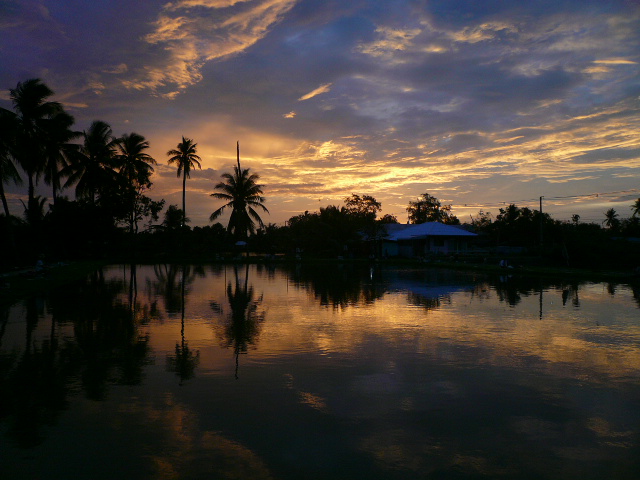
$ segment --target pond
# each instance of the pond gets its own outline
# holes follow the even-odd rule
[[[105,268],[79,281],[0,308],[0,477],[4,479],[414,479],[625,479],[640,478],[640,288],[636,285],[491,276],[435,269],[330,264],[268,267],[252,265],[118,265]]]

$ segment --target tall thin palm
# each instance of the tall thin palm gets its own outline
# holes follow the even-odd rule
[[[234,174],[226,173],[222,174],[223,181],[219,182],[214,188],[219,191],[209,195],[215,198],[227,202],[212,213],[209,219],[212,221],[219,217],[227,208],[231,209],[227,230],[237,238],[244,238],[249,233],[255,233],[256,221],[262,228],[264,224],[255,208],[261,208],[265,213],[270,213],[264,204],[266,200],[263,196],[262,185],[257,184],[260,175],[249,173],[249,169],[242,169],[240,165],[238,144],[237,164],[234,168]]]
[[[65,171],[68,177],[64,187],[68,187],[75,184],[76,197],[89,200],[91,203],[95,203],[100,187],[116,181],[115,169],[115,140],[112,135],[111,127],[103,121],[94,121],[88,130],[82,132],[83,143],[73,156],[70,165]]]
[[[39,206],[35,200],[35,184],[38,174],[43,168],[45,162],[44,145],[51,119],[63,111],[62,104],[46,100],[55,93],[39,79],[30,79],[23,82],[19,82],[15,89],[10,89],[10,97],[14,107],[17,130],[16,143],[16,158],[27,174],[28,182],[28,210],[38,211]]]
[[[154,170],[152,165],[158,164],[155,159],[145,152],[149,147],[149,144],[143,136],[134,132],[130,134],[126,134],[116,141],[117,154],[116,159],[117,164],[120,175],[126,180],[126,188],[129,190],[131,199],[130,214],[130,230],[133,234],[136,221],[135,218],[136,201],[141,190],[151,186],[150,177]]]
[[[196,153],[197,144],[191,139],[185,138],[183,135],[182,140],[183,141],[178,144],[176,149],[172,149],[166,153],[170,157],[168,161],[170,165],[175,163],[178,167],[177,174],[178,178],[182,173],[183,181],[182,208],[182,227],[184,228],[186,217],[186,179],[190,177],[190,170],[196,166],[201,169],[200,158]]]

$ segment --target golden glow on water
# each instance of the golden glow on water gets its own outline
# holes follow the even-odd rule
[[[258,341],[249,342],[246,362],[261,362],[299,353],[318,353],[329,356],[337,354],[355,355],[371,338],[380,337],[391,344],[413,349],[415,354],[442,356],[442,345],[467,348],[468,361],[486,365],[519,367],[524,363],[553,375],[576,378],[604,376],[611,379],[640,375],[640,325],[631,323],[635,306],[629,304],[629,292],[623,288],[616,296],[607,293],[602,285],[584,285],[579,292],[580,307],[562,303],[562,290],[531,292],[520,296],[517,306],[510,306],[489,286],[452,292],[439,298],[416,303],[420,297],[408,291],[388,291],[372,302],[361,302],[340,306],[319,306],[317,296],[311,291],[292,282],[281,272],[274,272],[271,277],[252,268],[248,275],[258,313],[265,316],[259,327]],[[186,288],[184,334],[189,346],[201,352],[199,368],[205,372],[219,372],[226,353],[221,349],[220,326],[229,312],[226,287],[235,284],[236,271],[230,266],[214,275],[205,271],[192,277]],[[156,303],[160,318],[148,326],[154,351],[170,353],[181,338],[181,313],[163,311],[161,298],[147,295],[148,301]],[[245,272],[241,266],[237,272],[240,288],[244,285]],[[138,284],[146,284],[140,278],[151,273],[140,267]],[[212,303],[219,305],[220,311],[212,310]]]
[[[81,315],[48,294],[16,303],[9,311],[0,346],[3,362],[16,361],[38,388],[15,390],[37,409],[51,383],[42,379],[41,367],[57,382],[66,368],[83,371],[69,382],[67,397],[71,406],[46,453],[48,465],[63,457],[72,463],[88,454],[80,448],[60,453],[58,445],[77,445],[87,436],[104,446],[119,444],[119,454],[133,471],[145,471],[148,478],[292,478],[291,474],[323,468],[340,474],[369,463],[374,478],[387,478],[399,468],[410,477],[428,472],[459,471],[496,478],[514,478],[514,472],[531,471],[552,479],[560,463],[571,467],[571,478],[580,478],[584,463],[606,464],[614,458],[628,463],[638,436],[634,393],[640,388],[640,331],[638,293],[626,284],[544,284],[539,280],[507,278],[493,279],[437,270],[363,270],[339,265],[323,272],[295,267],[288,271],[260,266],[185,266],[158,265],[107,268]],[[37,472],[35,465],[20,456],[14,471]],[[290,476],[273,473],[282,467]],[[84,299],[70,296],[80,307]],[[103,301],[112,294],[112,305]]]

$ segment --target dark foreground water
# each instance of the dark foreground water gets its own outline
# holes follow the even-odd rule
[[[341,266],[290,268],[155,265],[110,267],[78,283],[0,308],[0,479],[15,479],[640,479],[640,290],[627,285],[495,278],[437,270],[398,270]]]

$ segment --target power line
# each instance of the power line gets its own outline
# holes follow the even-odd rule
[[[543,196],[543,200],[558,200],[569,199],[592,198],[604,198],[623,195],[624,196],[630,196],[633,194],[640,194],[640,189],[631,189],[626,190],[607,192],[599,192],[587,194],[583,194],[562,196]],[[461,206],[468,207],[499,207],[513,204],[516,205],[521,204],[538,203],[540,197],[527,199],[510,201],[504,201],[484,203],[466,203]]]

